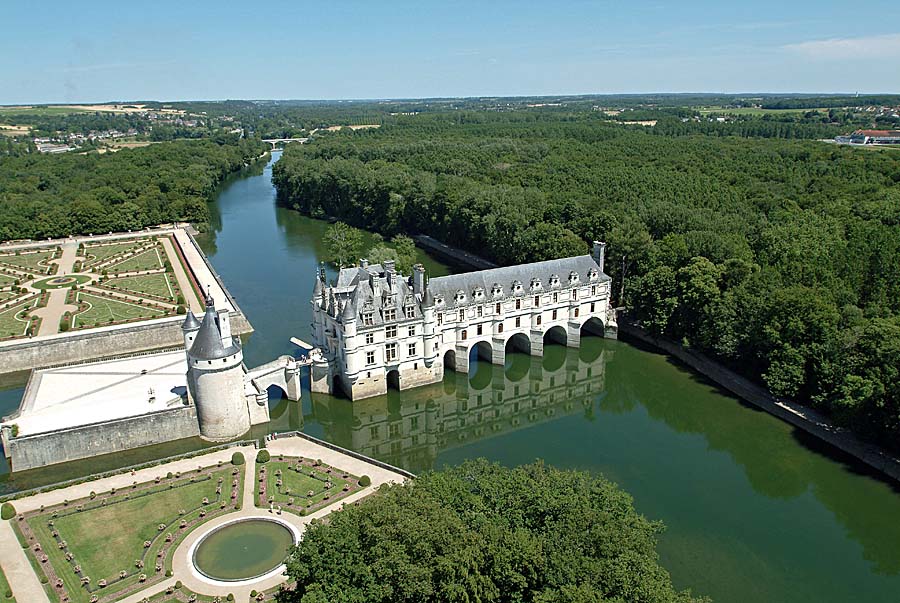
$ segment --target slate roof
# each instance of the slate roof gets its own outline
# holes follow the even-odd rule
[[[194,331],[200,328],[201,323],[190,309],[188,309],[185,319],[183,322],[181,327],[183,331]]]
[[[200,360],[213,360],[225,358],[239,352],[240,348],[233,340],[228,347],[223,344],[220,331],[216,323],[216,309],[208,307],[190,350],[190,356]]]

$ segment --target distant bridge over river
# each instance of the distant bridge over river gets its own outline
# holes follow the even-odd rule
[[[283,146],[288,143],[293,142],[305,143],[310,139],[307,137],[303,137],[301,138],[285,138],[267,139],[263,139],[263,141],[272,145],[272,150],[276,149],[279,145]]]

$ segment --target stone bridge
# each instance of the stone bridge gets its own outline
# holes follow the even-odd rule
[[[299,401],[301,397],[301,383],[300,374],[303,363],[288,355],[283,355],[277,359],[248,371],[245,377],[246,388],[246,395],[256,397],[257,401],[264,405],[268,399],[268,389],[274,385],[283,391],[286,398],[293,401]]]

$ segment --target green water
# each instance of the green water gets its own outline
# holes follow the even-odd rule
[[[658,549],[676,584],[720,602],[895,602],[900,600],[900,489],[870,474],[864,467],[764,413],[747,406],[662,355],[621,342],[586,338],[578,351],[549,345],[543,359],[511,354],[505,368],[475,361],[470,375],[449,374],[441,384],[354,403],[304,391],[301,404],[272,399],[270,431],[298,429],[417,472],[482,456],[510,465],[542,458],[553,464],[605,474],[631,493],[639,511],[668,525]],[[327,225],[275,207],[269,167],[230,181],[213,206],[213,230],[199,241],[256,330],[245,344],[245,360],[250,367],[294,350],[289,337],[309,338],[311,282],[322,253],[321,237]],[[87,471],[135,462],[198,445],[190,440],[129,453],[126,462],[119,455],[19,474],[0,485],[8,491]],[[22,389],[0,392],[0,413],[17,406]],[[425,257],[432,276],[450,269]]]
[[[265,574],[282,564],[293,541],[292,531],[277,522],[262,520],[247,520],[224,526],[205,537],[196,548],[193,560],[198,570],[208,577],[218,580],[235,581],[257,577]]]

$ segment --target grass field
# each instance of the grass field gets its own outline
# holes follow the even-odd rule
[[[125,292],[151,295],[175,301],[175,295],[167,274],[163,273],[154,273],[145,275],[115,278],[110,279],[104,282],[104,286]]]
[[[76,113],[92,112],[88,109],[65,106],[0,106],[0,115],[10,115],[8,114],[21,115],[50,116],[66,115]]]
[[[154,247],[149,250],[138,254],[120,262],[109,265],[105,268],[111,272],[125,272],[158,269],[163,267],[162,261],[159,253],[158,248]]]
[[[20,320],[15,317],[23,310],[29,308],[34,305],[34,300],[32,300],[0,312],[0,337],[19,336],[24,335],[28,326],[28,321]]]
[[[0,303],[15,297],[19,295],[18,293],[10,290],[0,291]]]
[[[84,252],[87,257],[86,263],[90,266],[101,262],[111,257],[131,250],[142,245],[141,241],[129,241],[127,242],[110,244],[106,245],[100,245],[86,246]]]
[[[341,478],[343,474],[341,470],[323,465],[319,467],[312,467],[307,464],[302,465],[300,471],[297,471],[298,464],[297,459],[290,459],[286,457],[284,461],[272,460],[267,463],[257,465],[256,498],[259,502],[260,468],[265,467],[266,492],[268,497],[274,497],[274,504],[283,506],[287,510],[297,510],[307,507],[316,507],[325,502],[330,504],[345,495],[343,487],[348,484],[355,483],[356,477],[348,475],[348,479]],[[268,501],[260,501],[259,506],[268,507]],[[294,499],[294,505],[289,505],[291,497]],[[332,487],[328,488],[326,482],[330,482]],[[325,473],[331,468],[331,474]],[[307,496],[311,491],[313,496]],[[282,485],[277,485],[280,480]],[[325,501],[327,495],[329,500]]]
[[[9,255],[0,255],[0,263],[24,269],[28,271],[43,274],[47,273],[49,268],[45,266],[40,266],[39,262],[50,259],[53,255],[53,251],[41,251],[32,253],[22,253],[19,255],[7,254]]]
[[[140,318],[156,318],[166,315],[163,311],[158,309],[106,298],[79,291],[77,300],[89,304],[89,308],[75,316],[73,326],[93,326],[99,323],[100,326],[113,322],[129,320]]]
[[[11,285],[17,280],[15,277],[3,274],[0,274],[0,287]]]
[[[0,570],[0,602],[5,603],[13,603],[17,600],[11,596],[7,596],[7,593],[11,593],[9,582],[1,569]]]

